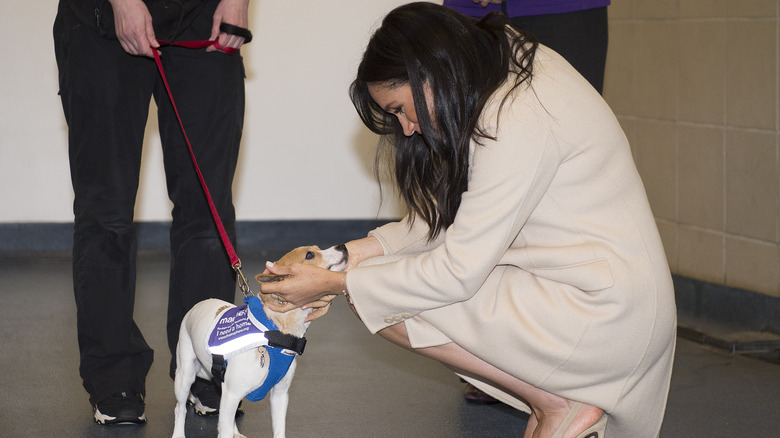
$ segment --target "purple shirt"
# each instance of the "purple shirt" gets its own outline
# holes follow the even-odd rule
[[[605,7],[610,4],[610,0],[506,0],[506,12],[509,17],[555,14]],[[479,3],[475,3],[471,0],[444,0],[443,5],[469,16],[476,17],[481,17],[492,11],[501,11],[501,5],[497,4],[491,4],[484,8]]]

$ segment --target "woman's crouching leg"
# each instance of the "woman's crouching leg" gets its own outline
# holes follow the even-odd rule
[[[517,399],[521,403],[508,403],[516,407],[520,404],[527,404],[531,409],[531,419],[524,435],[525,438],[551,437],[577,402],[550,393],[521,380],[499,369],[452,342],[432,347],[412,348],[404,323],[399,323],[378,331],[382,337],[397,345],[421,355],[436,360],[471,381],[481,382]],[[598,421],[604,413],[601,408],[584,404],[566,431],[563,437],[574,437]]]

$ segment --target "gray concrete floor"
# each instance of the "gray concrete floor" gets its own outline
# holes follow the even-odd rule
[[[0,363],[0,390],[2,394],[0,413],[0,437],[166,437],[172,434],[174,400],[171,381],[167,375],[168,354],[164,333],[168,264],[165,256],[149,255],[139,257],[136,320],[157,356],[147,382],[147,424],[143,426],[98,426],[93,422],[91,408],[78,376],[78,358],[75,330],[75,311],[68,258],[0,258],[0,329],[4,350]],[[378,337],[370,334],[339,299],[329,315],[310,326],[306,353],[301,357],[291,393],[287,430],[290,437],[522,437],[527,417],[502,405],[474,406],[462,401],[463,383],[442,366],[393,346]],[[665,422],[661,434],[663,438],[730,437],[780,437],[780,365],[738,356],[680,338]],[[271,437],[268,400],[253,403],[244,400],[245,415],[239,420],[239,429],[249,437]],[[189,413],[186,433],[191,437],[216,437],[216,419],[198,417]],[[245,273],[252,274],[260,271],[267,257],[244,258]]]

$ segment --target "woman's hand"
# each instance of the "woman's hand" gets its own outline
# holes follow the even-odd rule
[[[312,309],[312,313],[306,317],[305,322],[309,322],[317,319],[327,314],[330,308],[331,302],[338,295],[334,294],[332,295],[327,295],[316,302],[306,305],[302,307],[303,309],[310,308]]]
[[[287,277],[279,281],[261,283],[261,293],[271,295],[273,300],[267,300],[266,305],[272,310],[278,312],[286,312],[299,307],[313,309],[312,313],[305,321],[311,321],[319,318],[328,313],[332,301],[336,296],[346,293],[346,272],[331,271],[311,265],[295,264],[288,266],[276,266],[271,262],[267,262],[264,274],[271,274]],[[380,242],[373,235],[365,238],[355,240],[345,243],[349,253],[348,266],[344,269],[347,271],[366,259],[384,254],[384,250]]]
[[[288,266],[276,266],[269,261],[266,265],[268,273],[286,277],[279,281],[262,284],[261,292],[265,294],[272,294],[285,304],[271,304],[272,310],[284,312],[298,307],[307,308],[311,307],[320,308],[329,305],[334,297],[345,292],[345,272],[337,272],[314,266],[301,264],[295,264]]]

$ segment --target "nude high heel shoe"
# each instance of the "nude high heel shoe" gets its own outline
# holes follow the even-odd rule
[[[577,438],[605,438],[605,431],[607,423],[607,417],[604,413],[601,418],[594,424],[577,436]],[[552,438],[562,438],[565,432],[571,424],[582,407],[582,403],[576,402],[572,408],[552,436]]]

